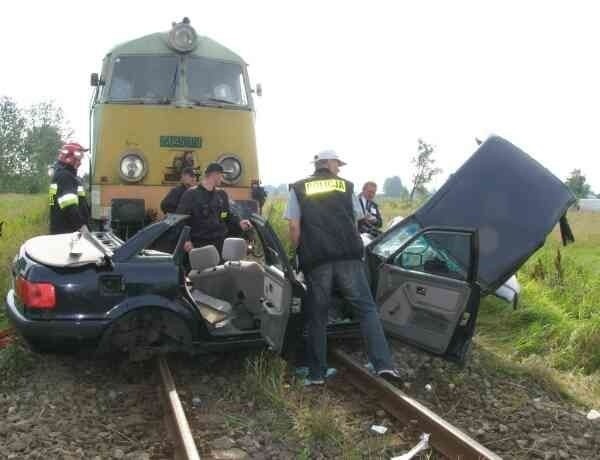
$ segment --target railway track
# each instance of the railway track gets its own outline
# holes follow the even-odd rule
[[[345,375],[350,383],[363,392],[375,398],[380,406],[396,419],[407,424],[416,422],[416,429],[429,434],[429,444],[434,450],[448,459],[473,460],[501,460],[501,457],[488,449],[459,429],[448,422],[414,399],[408,396],[396,387],[382,379],[373,375],[362,365],[340,348],[332,349],[332,354],[339,367],[345,370]],[[200,460],[200,456],[173,380],[166,358],[162,356],[157,359],[160,381],[160,393],[165,408],[166,426],[174,447],[174,458],[178,460]]]
[[[160,391],[165,409],[165,413],[167,429],[172,440],[175,449],[174,460],[201,460],[184,411],[180,400],[165,356],[160,356],[157,360],[161,383],[160,387]]]
[[[335,348],[331,353],[340,368],[345,369],[349,381],[361,391],[375,397],[383,408],[396,419],[406,423],[416,420],[418,429],[430,435],[429,443],[434,449],[448,459],[472,460],[501,460],[501,457],[488,449],[414,399],[405,394],[396,387],[379,377],[373,375],[362,365],[341,349]]]

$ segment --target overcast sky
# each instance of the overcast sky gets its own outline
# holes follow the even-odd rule
[[[411,174],[410,159],[415,153],[419,136],[435,145],[437,162],[444,171],[436,186],[475,150],[475,138],[497,133],[524,149],[563,180],[573,168],[582,168],[595,192],[600,192],[599,142],[597,130],[600,106],[599,13],[596,2],[506,1],[318,1],[279,2],[269,1],[124,1],[80,2],[4,1],[0,31],[0,94],[12,97],[22,105],[53,98],[63,109],[80,142],[88,144],[89,73],[100,70],[101,59],[114,44],[168,28],[172,22],[188,16],[199,34],[211,37],[234,50],[248,62],[251,81],[263,83],[264,96],[257,101],[257,134],[261,175],[265,184],[287,183],[309,173],[311,156],[323,148],[336,148],[349,164],[341,175],[358,183],[374,178],[382,186],[384,178],[398,174],[406,184]]]

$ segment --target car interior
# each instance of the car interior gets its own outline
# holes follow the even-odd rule
[[[229,319],[235,328],[241,330],[252,330],[257,328],[257,321],[261,312],[261,300],[264,295],[264,288],[266,276],[266,271],[257,261],[245,260],[247,252],[247,242],[241,238],[227,238],[224,242],[221,255],[215,246],[211,245],[193,249],[189,254],[191,269],[188,275],[191,285],[190,295],[199,306],[201,314],[211,324],[217,324]]]
[[[191,269],[188,273],[186,287],[198,310],[208,324],[212,326],[211,334],[216,335],[224,335],[254,331],[260,328],[260,322],[263,306],[281,308],[285,299],[289,298],[288,287],[283,274],[276,266],[266,264],[264,260],[250,260],[247,241],[241,238],[227,238],[224,242],[221,255],[215,246],[211,245],[193,249],[189,254]],[[350,309],[334,299],[334,306],[331,310],[330,322],[348,321],[352,314]]]

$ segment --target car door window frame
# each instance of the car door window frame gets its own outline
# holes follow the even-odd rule
[[[384,263],[415,273],[419,273],[425,275],[440,276],[445,278],[456,279],[452,277],[448,277],[441,274],[433,274],[409,269],[394,263],[398,256],[411,244],[417,239],[427,233],[437,232],[439,233],[462,234],[469,236],[470,240],[470,257],[469,266],[467,272],[468,274],[465,280],[459,280],[471,284],[477,281],[477,277],[479,245],[478,238],[478,233],[476,229],[472,229],[456,227],[427,227],[417,232],[401,245],[395,252],[391,254],[385,259]]]

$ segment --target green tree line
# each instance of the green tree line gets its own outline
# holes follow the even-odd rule
[[[44,101],[25,108],[20,107],[13,99],[5,96],[0,96],[0,192],[29,193],[39,193],[47,189],[49,181],[48,172],[48,167],[54,163],[59,148],[72,133],[66,123],[62,109],[51,101]]]

